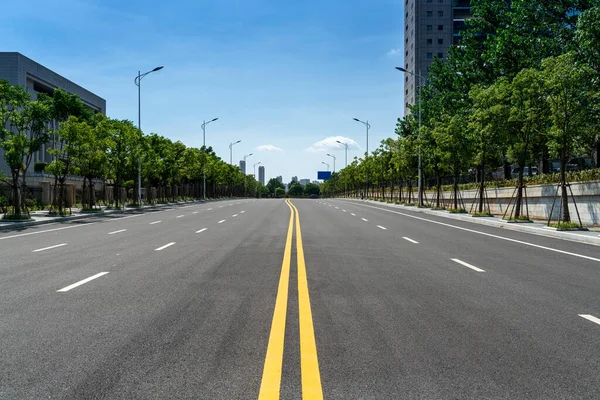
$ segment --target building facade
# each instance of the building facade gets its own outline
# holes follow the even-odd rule
[[[310,183],[310,179],[300,179],[299,182],[300,184],[305,185],[309,183]]]
[[[239,167],[242,173],[245,174],[246,174],[246,164],[245,160],[240,160],[239,163]]]
[[[404,62],[404,68],[412,73],[404,73],[404,96],[405,100],[404,111],[405,116],[410,113],[409,106],[417,103],[420,80],[416,75],[420,74],[425,81],[431,64],[435,58],[445,58],[449,47],[458,43],[460,39],[460,33],[466,26],[465,21],[471,17],[471,6],[469,0],[405,0]]]
[[[263,185],[265,185],[265,167],[263,166],[259,166],[258,171],[258,181]]]
[[[67,79],[55,72],[41,65],[17,52],[0,52],[0,79],[7,80],[10,84],[24,87],[30,93],[32,101],[36,99],[38,93],[45,93],[52,96],[55,89],[59,88],[78,96],[84,104],[93,111],[99,113],[106,114],[106,101],[102,98]],[[40,151],[34,154],[32,164],[36,162],[52,162],[52,157],[46,150],[52,148],[53,143],[51,142],[42,147]],[[0,151],[0,167],[5,173],[11,174],[4,160],[2,148]]]

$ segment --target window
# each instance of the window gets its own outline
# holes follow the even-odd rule
[[[432,25],[427,25],[426,31],[427,30],[428,31],[432,31],[433,27]]]
[[[443,45],[444,41],[443,38],[438,38],[437,42],[439,43],[437,44]]]
[[[443,0],[438,0],[438,3],[443,3]]]
[[[432,3],[434,1],[432,0],[427,0],[428,3]]]
[[[410,52],[406,51],[405,54],[406,57],[408,57],[408,53]]]
[[[427,57],[428,59],[432,59],[433,58],[433,54],[431,53],[427,53]]]
[[[433,12],[431,11],[427,11],[427,17],[432,17],[433,16]]]
[[[443,25],[438,25],[438,31],[443,31]]]
[[[408,78],[409,79],[407,75],[405,78],[405,82],[408,82]]]
[[[432,45],[432,41],[433,43],[432,39],[427,39],[427,43],[428,45]]]
[[[408,95],[408,90],[405,90],[405,94]]]
[[[443,11],[438,11],[438,17],[443,17]]]
[[[443,53],[441,52],[437,54],[437,57],[441,59],[442,57],[443,59]]]

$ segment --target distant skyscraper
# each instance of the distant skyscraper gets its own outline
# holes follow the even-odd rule
[[[405,57],[405,69],[415,74],[420,74],[426,79],[431,64],[435,58],[445,58],[450,46],[458,44],[460,37],[460,33],[465,27],[465,21],[471,17],[471,9],[470,0],[406,0],[405,7],[405,43],[404,47]],[[409,73],[404,73],[405,103],[405,116],[410,113],[408,106],[418,103],[419,78]]]
[[[291,180],[292,184],[294,182],[298,182],[298,180],[297,176],[293,176]]]
[[[320,184],[318,180],[313,180],[312,183],[316,185],[319,185]]]
[[[263,166],[259,166],[258,171],[258,181],[263,185],[265,185],[265,167]]]
[[[246,174],[246,164],[244,160],[240,160],[239,163],[240,169],[243,174]]]
[[[310,183],[310,179],[300,179],[299,182],[300,184],[305,185],[309,183]]]
[[[276,179],[278,182],[283,184],[283,180],[282,176],[277,176]]]

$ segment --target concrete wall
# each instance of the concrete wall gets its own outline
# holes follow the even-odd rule
[[[600,226],[600,181],[589,181],[591,182],[571,183],[571,187],[583,225],[590,226]],[[557,189],[557,185],[536,185],[527,188],[529,214],[530,218],[548,220]],[[490,204],[491,212],[495,214],[503,215],[509,204],[515,188],[489,188],[487,192]],[[468,212],[472,205],[477,202],[477,190],[466,190],[460,192]],[[556,201],[552,215],[552,219],[558,219],[560,210],[560,196]],[[577,221],[576,210],[571,198],[569,198],[569,208],[572,220]],[[447,203],[450,199],[452,192],[442,192]],[[435,194],[427,192],[427,196],[432,202]]]

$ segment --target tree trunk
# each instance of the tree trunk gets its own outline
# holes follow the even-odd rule
[[[516,197],[515,210],[515,219],[519,218],[521,215],[522,201],[523,197],[524,177],[524,164],[519,164],[519,168],[518,185]]]
[[[484,206],[485,180],[485,164],[486,163],[482,162],[481,167],[481,173],[479,197],[479,213],[483,213]]]
[[[440,202],[441,192],[442,180],[438,170],[436,179],[437,183],[437,187],[436,200],[436,208],[440,208]]]
[[[21,215],[21,192],[19,184],[19,169],[16,170],[12,170],[12,179],[13,201],[13,211],[15,215]]]
[[[454,196],[454,209],[457,210],[458,210],[458,178],[459,180],[458,174],[455,173],[454,178],[453,186]]]
[[[566,166],[567,160],[565,156],[563,156],[560,161],[561,165],[560,177],[561,189],[562,209],[563,207],[562,214],[562,221],[567,223],[571,221],[568,204],[567,184],[566,179]]]
[[[87,183],[87,179],[88,178],[84,177],[82,191],[82,209],[90,208],[92,207],[86,207],[87,204],[88,206]]]

